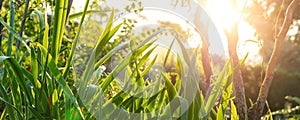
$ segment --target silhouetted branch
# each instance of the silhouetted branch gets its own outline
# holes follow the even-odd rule
[[[19,33],[19,34],[21,38],[24,30],[25,24],[25,23],[28,11],[29,1],[31,0],[26,0],[26,2],[24,12],[22,21]],[[20,41],[18,41],[17,44],[17,50],[21,49],[20,48]]]
[[[3,26],[4,25],[0,24],[0,49],[2,45],[2,32]],[[0,0],[0,13],[2,10],[3,0]]]
[[[278,64],[278,59],[279,57],[282,44],[282,42],[284,39],[290,27],[292,20],[294,11],[300,2],[300,0],[293,0],[288,7],[286,11],[284,21],[282,26],[280,30],[275,39],[275,42],[273,51],[267,67],[265,77],[261,87],[260,86],[260,91],[256,102],[255,103],[249,110],[249,115],[250,119],[255,120],[260,119],[260,118],[262,115],[265,104],[265,103],[274,74],[275,69]]]
[[[68,19],[70,12],[72,6],[73,0],[68,0],[68,5],[66,18],[66,22],[68,21],[67,18]]]
[[[0,12],[2,10],[3,0],[0,0]]]

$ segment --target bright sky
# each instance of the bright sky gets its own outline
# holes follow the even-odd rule
[[[229,30],[234,21],[236,20],[240,21],[238,26],[239,38],[238,55],[239,53],[240,58],[244,57],[247,53],[249,53],[249,57],[248,58],[247,63],[253,64],[257,64],[261,62],[262,60],[261,56],[259,56],[259,49],[260,47],[258,43],[250,42],[245,42],[248,40],[255,40],[255,39],[254,35],[255,31],[249,24],[242,19],[243,15],[243,10],[245,6],[251,4],[251,0],[236,0],[236,8],[232,7],[231,2],[231,0],[208,0],[207,4],[206,5],[208,9],[208,11],[211,16],[213,20],[217,25],[219,27],[222,29]]]
[[[193,21],[197,10],[197,5],[193,4],[189,7],[190,6],[186,6],[180,7],[180,1],[176,7],[169,3],[174,3],[174,0],[141,0],[144,7],[153,7],[166,9],[179,15],[180,17],[172,15],[166,15],[166,13],[157,13],[149,11],[145,12],[148,18],[152,18],[152,20],[149,20],[147,24],[149,24],[149,21],[157,21],[158,19],[168,21],[168,20],[176,23],[180,23],[183,27],[190,26],[183,23],[183,19],[179,18],[181,17],[185,18],[190,21]],[[234,9],[231,5],[229,0],[206,0],[208,1],[205,6],[209,10],[207,11],[220,31],[226,29],[230,29],[233,20],[241,17],[244,5],[247,1],[247,5],[252,3],[248,2],[252,0],[237,0],[237,9]],[[240,19],[239,30],[239,42],[238,53],[242,59],[249,51],[248,63],[252,64],[256,64],[261,62],[261,58],[258,54],[259,50],[259,45],[256,43],[246,42],[246,40],[255,40],[254,34],[255,30],[250,27],[243,19]],[[106,4],[113,7],[121,10],[125,8],[129,4],[128,0],[108,0]],[[73,6],[74,6],[77,12],[83,9],[83,5],[85,4],[85,0],[74,0]],[[226,51],[227,46],[225,34],[221,32],[221,38],[225,49]],[[211,50],[211,52],[220,53],[222,47],[216,46],[214,47],[218,49]],[[190,45],[198,46],[196,45],[200,43],[195,42],[195,43]],[[213,45],[217,45],[214,42]]]

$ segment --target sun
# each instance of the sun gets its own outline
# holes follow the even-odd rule
[[[237,21],[238,12],[237,7],[233,7],[231,0],[208,0],[206,4],[207,10],[210,16],[217,26],[221,28],[222,29],[228,30],[231,29],[232,24]]]
[[[239,41],[238,45],[237,52],[240,58],[243,58],[246,54],[250,54],[249,55],[247,59],[247,62],[253,65],[258,64],[260,63],[262,59],[259,55],[260,48],[260,44],[251,42],[247,42],[247,41],[256,39],[254,35],[255,34],[255,30],[243,19],[242,18],[242,12],[244,8],[247,3],[247,0],[237,0],[235,6],[233,6],[232,1],[234,0],[208,0],[206,4],[207,11],[215,24],[221,31],[230,30],[231,30],[232,26],[234,22],[238,22],[238,31]],[[223,35],[225,41],[223,42],[227,43],[227,38]],[[227,45],[223,47],[227,48]]]

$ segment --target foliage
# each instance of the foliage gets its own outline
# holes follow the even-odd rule
[[[167,25],[160,28],[144,32],[136,36],[132,35],[131,31],[136,23],[133,19],[126,19],[118,24],[114,21],[117,11],[107,6],[102,8],[94,1],[89,7],[89,0],[87,0],[83,11],[69,15],[68,10],[70,11],[69,0],[41,1],[29,1],[30,7],[26,8],[26,1],[2,1],[0,33],[1,31],[0,44],[0,107],[1,119],[107,119],[111,118],[118,119],[216,119],[230,119],[234,120],[239,119],[234,101],[232,78],[232,74],[244,65],[244,58],[237,67],[233,69],[229,60],[223,68],[212,80],[212,92],[207,95],[203,92],[202,83],[198,75],[203,76],[201,65],[201,55],[198,49],[187,50],[182,43],[185,33],[179,29],[170,29]],[[156,55],[155,51],[159,50],[155,37],[169,33],[176,37],[163,55]],[[142,3],[135,1],[126,7],[127,12],[137,13],[143,10]],[[178,44],[183,55],[176,54],[170,51],[174,42]],[[260,72],[258,68],[249,69],[249,76]],[[280,66],[284,70],[295,69],[284,64]],[[261,31],[258,31],[259,38],[266,38]],[[99,17],[104,21],[95,20],[92,15]],[[298,38],[296,34],[292,43],[297,42]],[[165,61],[159,66],[157,61]],[[161,66],[171,69],[161,70]],[[250,9],[249,20],[253,14]],[[275,18],[272,13],[268,19]],[[27,8],[29,13],[23,15]],[[107,26],[97,26],[103,23]],[[256,28],[260,30],[273,29],[269,28],[262,29]],[[91,34],[88,30],[97,32]],[[291,100],[299,101],[297,97]],[[290,59],[297,61],[296,57]],[[27,21],[22,25],[23,20]],[[173,63],[168,63],[171,59]]]

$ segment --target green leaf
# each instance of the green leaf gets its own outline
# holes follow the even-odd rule
[[[225,118],[225,112],[222,107],[222,105],[219,105],[217,115],[217,120],[224,120]]]
[[[48,54],[48,59],[49,63],[48,62],[48,67],[53,75],[53,77],[55,77],[56,78],[58,83],[63,90],[64,92],[64,96],[65,94],[75,106],[76,108],[76,112],[78,112],[82,118],[84,118],[82,113],[77,102],[76,98],[73,93],[72,91],[66,82],[58,69],[58,68],[53,58],[52,57],[42,45],[37,43],[37,45],[45,56],[46,55]]]
[[[75,48],[76,48],[79,37],[81,30],[84,19],[85,19],[85,15],[86,15],[89,2],[89,0],[87,0],[85,5],[84,10],[82,13],[82,16],[80,22],[79,27],[76,34],[74,41],[73,41],[71,50],[65,66],[65,68],[63,72],[63,77],[66,78],[70,68],[71,67],[71,63],[73,59],[74,51],[75,53]]]
[[[206,102],[205,108],[205,112],[208,113],[209,113],[214,106],[217,99],[222,92],[223,91],[228,79],[225,74],[226,74],[226,72],[228,68],[228,66],[230,62],[228,60],[227,62],[223,68],[223,69],[219,75],[216,81],[208,98]],[[206,116],[205,114],[204,116]]]
[[[0,23],[7,29],[8,29],[9,32],[14,36],[26,47],[29,52],[30,50],[30,48],[22,38],[23,37],[19,36],[19,34],[14,30],[15,29],[11,27],[6,23],[4,22],[2,18],[0,18]]]
[[[141,74],[141,76],[143,76],[147,74],[149,72],[156,61],[157,57],[157,54],[152,61],[150,63],[144,70]]]
[[[88,80],[92,72],[95,68],[94,69],[96,58],[97,60],[99,56],[101,51],[111,38],[117,31],[121,25],[122,24],[117,25],[115,28],[111,29],[112,24],[114,15],[114,10],[113,10],[109,19],[106,27],[104,31],[100,37],[98,42],[95,47],[91,55],[90,56],[89,61],[87,63],[86,69],[84,70],[82,79],[81,80],[79,83],[79,88],[85,88],[87,82],[84,81]],[[105,82],[108,82],[104,84],[105,88],[104,86],[105,89],[112,80],[113,76],[111,75],[109,79],[111,80]],[[80,92],[79,91],[79,96],[84,95],[84,93]],[[98,65],[97,63],[96,65]]]
[[[43,40],[45,31],[45,24],[42,14],[39,10],[35,9],[34,10],[37,16],[39,21],[38,20],[39,24],[39,32],[40,32],[39,36],[39,40],[38,41],[42,44],[43,44]]]
[[[80,12],[74,13],[69,15],[69,20],[73,20],[73,19],[81,17],[81,18],[85,15],[83,14],[91,15],[89,14],[100,13],[106,13],[112,11],[110,10],[100,10],[102,11],[96,10],[89,10],[85,12]]]
[[[31,106],[28,107],[29,109],[33,114],[35,118],[35,119],[44,120],[46,119],[40,114],[41,112],[36,110]]]
[[[160,73],[162,74],[164,78],[166,83],[165,82],[166,89],[168,93],[169,99],[169,101],[172,101],[177,95],[178,97],[178,94],[175,88],[170,79],[165,73]]]
[[[29,101],[29,104],[32,104],[33,100],[33,97],[29,89],[29,86],[26,85],[26,81],[25,80],[22,72],[18,72],[23,70],[21,68],[15,59],[5,56],[0,56],[0,62],[2,62],[6,63],[13,72],[16,78],[17,83],[19,84],[22,90],[25,94]]]
[[[68,4],[68,0],[55,0],[55,9],[54,16],[53,27],[53,31],[51,45],[51,54],[56,63],[58,62],[58,58],[59,52],[61,45],[64,32],[65,23],[66,19],[66,13]]]
[[[14,9],[15,11],[14,3],[15,5],[14,1],[10,1],[10,26],[13,30],[14,29],[15,23],[15,17],[14,19],[15,15],[15,13]],[[13,34],[14,33],[10,32],[8,37],[7,54],[5,55],[10,56],[11,56],[12,49],[13,43]]]
[[[169,47],[164,60],[163,65],[165,66],[168,59],[170,53],[175,40],[175,37],[172,41],[171,45]]]
[[[128,46],[129,42],[128,40],[127,42],[121,43],[119,44],[111,50],[100,59],[95,65],[94,69],[98,68],[98,67],[106,62],[113,54],[122,49],[126,47],[124,46]]]
[[[4,102],[7,106],[8,107],[6,107],[10,116],[8,116],[12,119],[15,119],[16,117],[15,111],[13,109],[17,110],[19,112],[17,108],[13,105],[11,104],[12,100],[11,102],[9,95],[7,94],[5,89],[3,85],[1,83],[0,86],[0,96],[1,94],[0,100]]]
[[[122,62],[115,68],[114,69],[107,77],[102,85],[102,90],[105,91],[108,86],[114,78],[116,75],[117,75],[129,64],[131,56],[127,56],[123,61],[122,59]]]
[[[154,50],[155,50],[157,46],[156,46],[152,48],[148,51],[147,52],[147,53],[143,55],[141,59],[140,58],[139,62],[137,66],[137,70],[138,69],[144,65],[145,65],[148,60],[149,57]]]
[[[231,109],[231,120],[239,120],[239,117],[237,113],[236,108],[233,101],[231,100],[230,99]]]
[[[36,56],[34,50],[34,48],[31,48],[31,55],[30,53],[31,57],[31,65],[32,71],[31,72],[33,76],[34,83],[33,83],[35,87],[40,88],[41,86],[40,82],[38,80],[38,73],[39,75],[38,71],[39,72],[38,68],[38,64]]]

